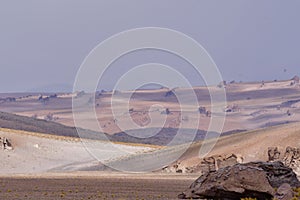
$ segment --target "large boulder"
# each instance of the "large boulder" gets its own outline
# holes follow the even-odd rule
[[[250,162],[252,163],[241,164],[237,164],[220,169],[217,171],[206,173],[201,176],[192,184],[188,190],[178,196],[181,199],[224,199],[238,200],[241,198],[251,197],[259,200],[272,199],[275,194],[275,190],[272,188],[279,188],[282,184],[287,183],[294,187],[299,186],[299,182],[294,172],[290,168],[286,167],[280,162],[274,162],[270,163],[266,162]]]

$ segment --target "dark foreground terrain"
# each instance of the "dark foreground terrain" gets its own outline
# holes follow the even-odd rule
[[[3,200],[7,199],[11,200],[24,199],[41,199],[39,200],[46,199],[98,199],[132,199],[136,200],[149,199],[177,199],[177,195],[187,188],[194,180],[194,178],[185,176],[155,175],[156,174],[146,176],[145,175],[137,175],[114,176],[90,176],[86,177],[82,176],[53,177],[47,177],[20,177],[0,177],[0,199]]]

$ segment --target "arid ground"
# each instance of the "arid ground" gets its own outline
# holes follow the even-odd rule
[[[0,137],[9,139],[13,149],[6,149],[0,152],[0,199],[176,199],[178,194],[186,189],[200,174],[187,174],[167,173],[162,171],[162,167],[144,174],[119,173],[105,166],[91,154],[78,136],[74,127],[71,102],[73,96],[85,95],[80,93],[58,94],[33,94],[0,94]],[[260,83],[231,83],[226,85],[228,106],[223,108],[226,115],[225,126],[218,141],[212,150],[207,156],[226,154],[240,154],[245,162],[261,160],[267,161],[267,148],[275,146],[283,150],[288,146],[300,147],[300,86],[292,80]],[[131,153],[129,156],[109,148],[111,142],[95,139],[96,130],[88,130],[84,129],[86,138],[93,150],[106,159],[104,163],[116,166],[124,164],[134,167],[132,163],[153,166],[168,157],[173,157],[180,152],[181,146],[176,144],[166,148],[165,144],[171,139],[182,121],[186,121],[184,129],[188,130],[189,124],[193,122],[197,115],[200,115],[198,134],[190,148],[178,159],[178,168],[183,170],[196,165],[200,162],[199,153],[210,119],[209,113],[197,109],[187,110],[188,115],[181,117],[179,106],[175,96],[170,92],[175,90],[189,98],[189,90],[180,88],[172,90],[163,88],[158,90],[139,90],[132,97],[128,112],[133,120],[141,128],[133,131],[143,136],[143,127],[154,128],[159,121],[151,120],[166,115],[167,121],[159,136],[155,136],[142,140],[129,137],[118,127],[118,123],[114,120],[110,106],[111,92],[99,92],[96,96],[96,108],[98,121],[104,133],[117,147]],[[198,97],[199,107],[205,107],[205,111],[210,111],[210,103],[208,91],[203,87],[196,87],[195,91]],[[161,109],[149,110],[151,105],[161,105]],[[165,113],[167,107],[171,111],[167,115]],[[125,114],[119,116],[119,119],[126,118]],[[87,116],[84,120],[89,121],[91,116]],[[146,126],[151,123],[151,127]]]
[[[138,200],[147,199],[164,199],[168,200],[177,199],[177,195],[181,192],[197,178],[197,175],[174,175],[170,176],[158,174],[144,174],[141,176],[138,174],[103,174],[95,173],[91,174],[81,173],[71,173],[67,174],[60,174],[36,175],[32,176],[28,175],[22,176],[22,175],[11,177],[0,177],[0,183],[1,187],[0,192],[0,199],[33,199],[99,199],[113,199],[117,200],[128,199],[134,199]]]

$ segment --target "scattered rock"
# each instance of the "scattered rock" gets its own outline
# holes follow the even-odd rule
[[[227,155],[217,155],[209,157],[203,158],[200,162],[200,163],[194,166],[191,166],[187,167],[183,165],[179,162],[178,161],[169,166],[164,167],[162,170],[165,172],[172,173],[172,172],[181,173],[205,173],[217,171],[218,169],[229,166],[232,166],[238,163],[242,163],[243,161],[243,157],[235,154],[229,154]]]
[[[235,200],[248,197],[256,198],[258,200],[272,199],[275,195],[275,190],[272,188],[279,187],[284,183],[288,183],[294,187],[299,186],[299,182],[295,174],[292,169],[285,166],[280,162],[250,162],[252,163],[241,164],[237,164],[220,169],[217,171],[205,173],[201,176],[192,184],[188,190],[178,196],[181,199],[217,199],[222,200],[228,199]]]
[[[217,155],[205,158],[201,161],[201,169],[202,173],[206,173],[216,171],[221,168],[235,165],[235,164],[243,162],[243,158],[240,156],[234,154],[230,154],[228,155]]]
[[[286,149],[284,154],[280,154],[282,153],[278,150],[278,147],[269,147],[268,150],[268,161],[279,161],[283,162],[284,165],[293,169],[295,173],[299,176],[300,174],[300,148],[290,147],[288,146]]]
[[[240,110],[239,106],[236,104],[232,104],[234,105],[228,105],[224,110],[224,112],[230,113],[231,112],[239,112]]]
[[[4,137],[0,137],[0,148],[3,150],[12,150],[12,145],[9,139],[8,139]]]
[[[207,110],[206,111],[206,107],[202,107],[204,106],[200,107],[199,106],[198,110],[200,114],[206,114]]]
[[[278,161],[280,158],[280,150],[279,152],[278,147],[269,147],[268,150],[268,161]]]

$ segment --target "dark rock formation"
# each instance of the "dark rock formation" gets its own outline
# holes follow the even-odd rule
[[[291,168],[286,167],[280,162],[274,162],[270,163],[266,162],[250,162],[252,163],[238,164],[219,169],[218,171],[206,173],[201,176],[192,184],[188,190],[178,196],[181,199],[224,199],[238,200],[241,198],[251,197],[259,200],[272,199],[275,194],[275,190],[272,188],[279,187],[285,183],[287,183],[294,187],[299,186],[299,182],[295,174]]]
[[[198,110],[200,114],[206,114],[207,110],[206,111],[206,107],[199,107]]]
[[[281,154],[277,147],[269,147],[268,150],[268,161],[278,161],[280,158],[280,154]]]

